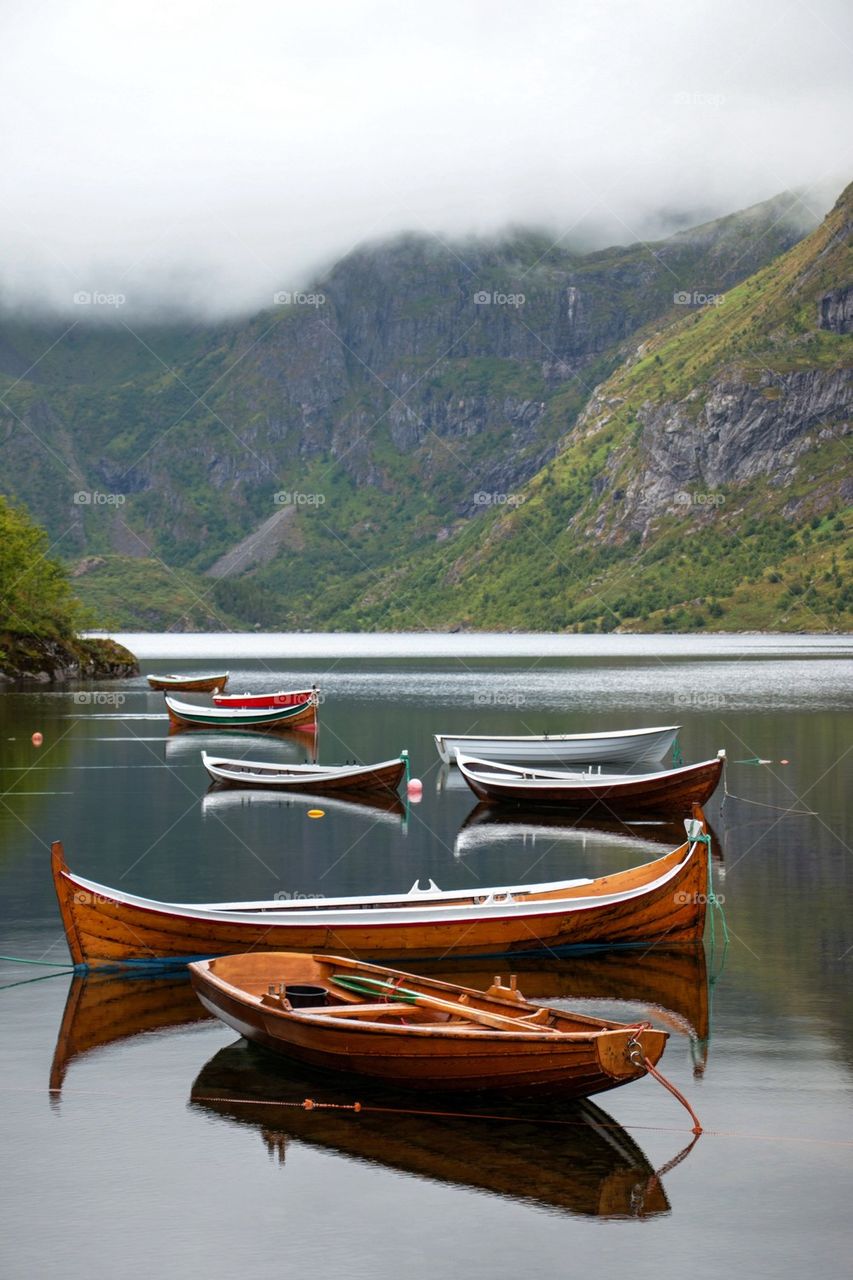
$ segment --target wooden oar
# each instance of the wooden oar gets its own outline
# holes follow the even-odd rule
[[[401,1001],[468,1019],[501,1030],[526,1031],[557,1035],[557,1029],[550,1027],[533,1025],[522,1018],[516,1019],[474,1008],[461,1001],[449,1001],[398,986],[391,982],[360,975],[330,975],[334,983],[359,994],[375,995],[377,990],[386,990],[393,995],[395,1002]],[[528,1016],[535,1018],[538,1014]]]

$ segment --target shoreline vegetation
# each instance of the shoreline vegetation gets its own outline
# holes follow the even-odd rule
[[[25,510],[0,497],[0,685],[30,681],[44,683],[83,679],[122,678],[139,674],[138,662],[131,652],[111,639],[82,637],[79,633],[88,621],[82,606],[71,589],[67,568],[51,557],[47,536],[31,519]]]

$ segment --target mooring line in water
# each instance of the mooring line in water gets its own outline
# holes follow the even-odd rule
[[[347,1104],[321,1102],[308,1098],[298,1102],[272,1099],[258,1099],[212,1095],[190,1099],[195,1102],[254,1107],[276,1107],[309,1111],[338,1110],[350,1112],[354,1115],[376,1114],[422,1116],[435,1118],[500,1121],[560,1127],[588,1127],[590,1121],[515,1115],[376,1106],[355,1101]],[[853,1149],[853,1140],[821,1138],[809,1135],[763,1134],[744,1131],[704,1129],[701,1136],[770,1142],[790,1142]],[[72,1099],[77,1097],[116,1098],[128,1101],[175,1101],[164,1095],[146,1098],[136,1094],[97,1090],[68,1090],[58,1087],[47,1089],[50,1095]],[[673,1126],[618,1123],[607,1124],[595,1121],[596,1128],[632,1132],[636,1131],[693,1135],[691,1130]],[[18,1089],[0,1086],[0,1093],[21,1094],[43,1094],[41,1089]]]
[[[781,805],[756,800],[735,795],[728,790],[727,781],[724,774],[724,799],[731,799],[741,803],[750,804],[754,806],[763,807],[792,816],[819,816],[818,811],[793,808]]]
[[[67,962],[53,962],[37,959],[6,955],[0,955],[0,961],[4,961],[23,964],[44,966],[69,972],[73,971],[72,967]]]

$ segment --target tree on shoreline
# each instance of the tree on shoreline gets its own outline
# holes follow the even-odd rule
[[[50,548],[45,531],[33,521],[25,509],[0,497],[0,632],[33,636],[45,639],[67,639],[74,636],[82,620],[82,607],[72,591],[66,568],[50,555]]]

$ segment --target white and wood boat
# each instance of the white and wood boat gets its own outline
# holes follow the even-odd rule
[[[223,689],[227,683],[229,676],[228,672],[223,673],[199,675],[187,674],[183,675],[179,674],[149,675],[147,679],[150,688],[157,691],[212,692]]]
[[[615,813],[631,816],[681,814],[694,804],[703,805],[710,799],[722,777],[726,753],[722,749],[714,759],[679,768],[650,773],[615,774],[598,771],[573,772],[518,766],[457,754],[457,768],[480,801],[526,806],[539,805]]]
[[[217,728],[240,729],[254,729],[273,732],[282,731],[297,727],[312,727],[316,720],[317,697],[312,692],[304,702],[274,708],[206,707],[180,701],[166,694],[164,699],[173,730]]]
[[[52,845],[52,877],[74,966],[160,965],[251,950],[346,951],[360,956],[426,958],[444,955],[504,955],[518,952],[549,952],[562,947],[648,943],[666,938],[668,946],[699,941],[703,936],[708,888],[709,862],[704,815],[697,805],[684,843],[656,861],[598,878],[461,890],[443,891],[431,881],[424,891],[416,881],[408,894],[355,897],[184,904],[152,900],[79,877],[68,869],[60,841]]]
[[[290,764],[283,762],[266,762],[212,756],[203,751],[201,755],[202,762],[209,776],[220,786],[235,788],[254,788],[279,791],[308,791],[320,794],[359,794],[380,791],[397,791],[406,769],[405,753],[394,759],[370,765],[351,765],[335,766],[311,764]]]
[[[671,748],[681,726],[668,726],[596,733],[577,734],[512,736],[456,735],[434,735],[439,755],[444,763],[455,764],[457,752],[491,760],[548,765],[594,764],[608,762],[633,766],[658,763]]]

